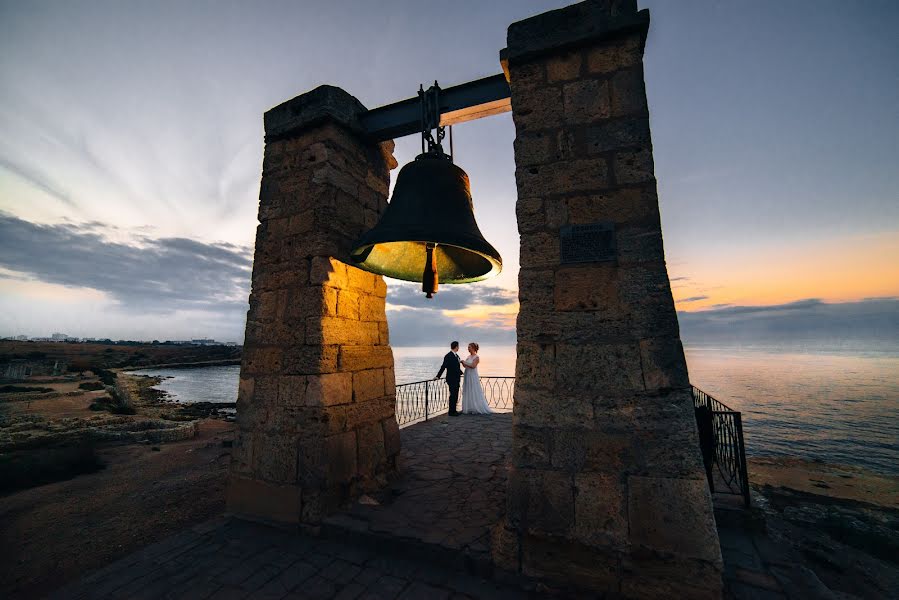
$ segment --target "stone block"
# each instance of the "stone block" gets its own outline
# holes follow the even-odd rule
[[[388,323],[384,321],[377,323],[378,329],[378,344],[384,346],[389,345],[389,330]]]
[[[354,320],[359,320],[360,316],[360,293],[348,290],[341,290],[337,292],[336,311],[336,316],[343,318]]]
[[[515,139],[513,144],[516,164],[523,167],[528,166],[540,165],[552,162],[556,159],[554,149],[554,138],[549,132],[541,131],[537,131],[533,133],[518,135]]]
[[[646,390],[652,390],[676,388],[690,388],[690,383],[682,344],[679,338],[672,338],[653,338],[641,340],[640,345],[641,360],[643,367],[644,382]]]
[[[537,196],[543,197],[568,192],[602,191],[610,187],[610,181],[608,165],[604,157],[585,159],[573,159],[539,167],[517,168],[516,173],[516,179],[520,197]]]
[[[509,486],[510,494],[509,518],[512,522],[519,523],[528,531],[554,535],[564,534],[573,524],[574,512],[574,489],[571,475],[551,470],[522,469],[516,468],[510,474]]]
[[[605,80],[586,79],[565,84],[563,88],[564,119],[567,124],[580,124],[594,123],[610,116],[610,102],[609,85]]]
[[[381,369],[392,368],[394,364],[392,351],[389,346],[375,345],[365,345],[363,346],[341,346],[339,350],[338,365],[340,370],[353,372],[371,369]]]
[[[522,133],[528,131],[544,130],[560,127],[563,122],[563,113],[562,90],[556,87],[539,87],[528,90],[526,94],[512,94],[511,101],[513,113],[513,119],[515,123],[517,132]],[[511,85],[513,90],[517,87],[514,74]]]
[[[372,322],[386,322],[385,301],[383,297],[375,295],[362,295],[359,300],[359,319],[363,321]]]
[[[525,469],[551,469],[552,437],[551,430],[540,427],[533,427],[519,423],[514,428],[514,435],[512,451],[512,462],[517,467]]]
[[[530,342],[520,342],[517,346],[516,377],[516,385],[534,389],[552,389],[555,383],[553,371],[555,364],[555,347],[551,344],[541,344]]]
[[[691,480],[659,477],[630,476],[627,481],[628,491],[629,537],[632,545],[665,555],[697,559],[720,565],[722,561],[712,510],[711,498],[707,482],[704,478]]]
[[[380,341],[379,323],[369,322],[360,322],[356,320],[333,317],[309,317],[306,322],[306,330],[305,341],[307,345],[377,345]]]
[[[256,478],[278,484],[294,484],[297,480],[297,443],[294,435],[270,434],[254,437],[253,468]]]
[[[338,485],[345,482],[349,482],[355,477],[358,470],[357,459],[357,435],[353,430],[326,437],[324,441],[325,447],[325,462],[327,469],[327,478],[331,485]]]
[[[310,260],[310,283],[313,285],[329,285],[333,287],[344,288],[348,287],[347,270],[346,265],[338,260],[327,256],[313,256]]]
[[[611,343],[586,345],[560,344],[556,345],[556,391],[561,392],[572,392],[584,394],[594,391],[605,393],[628,392],[643,392],[644,384],[640,356],[640,349],[638,343]]]
[[[337,372],[333,373],[306,376],[307,384],[304,403],[308,406],[336,406],[353,402],[354,389],[352,373]]]
[[[379,421],[361,426],[357,429],[358,441],[358,471],[363,477],[370,478],[384,472],[386,463],[386,450],[383,429]]]
[[[627,497],[624,484],[620,476],[612,474],[580,473],[575,476],[575,527],[573,532],[575,539],[586,545],[621,551],[626,550],[628,542]]]
[[[620,71],[611,78],[611,116],[616,117],[638,115],[647,116],[648,112],[642,66]]]
[[[575,428],[588,428],[592,426],[593,414],[592,403],[589,396],[582,396],[567,394],[561,394],[554,390],[533,389],[528,386],[527,382],[516,382],[515,401],[515,420],[517,424],[538,427],[560,428],[564,427]]]
[[[384,440],[385,450],[388,457],[393,457],[399,454],[401,450],[401,438],[398,424],[395,418],[388,418],[381,421]]]
[[[304,345],[301,337],[296,344],[283,349],[283,374],[288,375],[300,375],[337,372],[338,353],[340,346],[334,344]]]
[[[549,58],[546,62],[547,81],[551,83],[555,82],[572,80],[580,76],[582,62],[583,60],[580,52],[571,52],[556,56]]]
[[[299,522],[302,496],[301,488],[294,485],[276,485],[250,478],[232,475],[229,480],[227,495],[227,508],[228,512],[236,515],[281,523],[295,524]]]
[[[281,405],[289,407],[295,407],[306,406],[306,394],[308,382],[306,376],[296,375],[282,375],[278,380],[278,401]]]
[[[338,290],[332,287],[319,285],[301,287],[290,290],[289,297],[285,312],[285,319],[291,326],[295,323],[305,325],[306,318],[325,316],[333,317],[338,315]]]
[[[654,181],[654,171],[652,153],[650,149],[642,149],[640,150],[619,152],[615,154],[614,165],[614,170],[616,181],[619,185],[645,183]]]
[[[654,224],[648,226],[622,226],[615,231],[616,238],[617,258],[620,265],[639,262],[657,262],[664,254],[662,235],[658,225]]]
[[[567,587],[587,589],[600,594],[613,593],[618,591],[620,577],[619,554],[613,551],[587,546],[565,537],[538,535],[526,532],[521,538],[522,573],[527,576],[553,581]]]
[[[352,393],[353,401],[358,402],[364,402],[373,399],[385,396],[384,369],[372,369],[370,370],[359,371],[352,374]]]
[[[245,348],[243,354],[241,373],[242,376],[273,374],[280,373],[282,365],[282,358],[283,352],[281,348],[267,347],[259,347],[255,348]]]
[[[618,270],[615,264],[585,264],[581,265],[564,266],[555,272],[554,297],[554,306],[557,311],[592,311],[601,310],[606,312],[617,313],[622,310],[618,298],[618,289],[617,282]]]
[[[531,233],[541,231],[546,227],[545,216],[543,209],[543,202],[541,198],[520,198],[516,203],[516,213],[519,233]]]
[[[351,430],[373,423],[380,422],[389,418],[394,418],[395,414],[395,399],[392,397],[384,397],[356,403],[343,407],[345,409],[346,429]]]
[[[374,293],[376,286],[376,279],[381,277],[375,274],[350,266],[346,266],[348,282],[348,287],[357,291],[363,292],[370,294]]]
[[[583,134],[587,153],[593,155],[628,148],[651,148],[651,138],[648,119],[642,117],[638,118],[607,120],[589,127],[585,129]]]
[[[535,89],[544,87],[547,80],[545,61],[536,61],[534,62],[517,64],[507,75],[511,90],[514,91],[513,95],[524,95],[528,92]],[[514,115],[514,105],[513,107],[513,117]]]
[[[568,224],[585,224],[600,221],[611,221],[617,224],[643,224],[660,228],[659,217],[658,199],[653,186],[617,189],[598,194],[571,197],[566,199]]]
[[[560,262],[560,246],[558,234],[545,233],[540,233],[522,235],[521,239],[520,254],[520,263],[523,268],[546,267],[556,267]]]
[[[643,54],[641,37],[637,35],[632,35],[614,40],[596,46],[588,50],[586,57],[587,71],[592,74],[607,74],[622,69],[631,68],[641,63]]]
[[[553,309],[554,287],[554,269],[527,269],[521,268],[519,272],[519,300],[522,305],[528,306],[530,310],[537,310],[545,311]]]
[[[587,438],[582,428],[565,428],[557,427],[552,429],[552,447],[551,462],[552,468],[558,471],[574,474],[582,470],[585,464],[587,448]]]
[[[633,446],[633,435],[629,432],[617,429],[612,431],[605,431],[599,430],[586,433],[584,442],[585,448],[584,471],[588,473],[614,475],[620,475],[637,468]]]

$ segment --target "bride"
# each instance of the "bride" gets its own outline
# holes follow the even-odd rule
[[[479,358],[478,353],[479,347],[477,343],[471,343],[468,345],[469,357],[461,362],[465,370],[465,375],[462,390],[462,412],[466,414],[490,414],[493,412],[488,405],[483,391],[480,384],[478,370]]]

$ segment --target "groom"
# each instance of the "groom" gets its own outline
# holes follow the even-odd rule
[[[446,379],[450,394],[449,397],[449,416],[458,416],[457,407],[462,370],[460,366],[460,359],[458,355],[459,344],[457,340],[451,343],[451,351],[445,355],[442,365],[435,379],[439,379],[446,369]]]

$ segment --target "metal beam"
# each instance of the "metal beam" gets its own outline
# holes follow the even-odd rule
[[[504,74],[492,76],[440,90],[440,99],[441,126],[456,124],[510,111],[510,90]],[[361,118],[362,125],[369,136],[379,141],[397,138],[421,132],[421,108],[418,96],[402,101],[367,111]]]

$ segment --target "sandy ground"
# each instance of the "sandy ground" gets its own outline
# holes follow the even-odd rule
[[[0,589],[10,597],[35,597],[56,589],[62,584],[153,542],[160,540],[188,526],[211,518],[224,510],[224,488],[230,449],[221,442],[232,439],[233,424],[211,419],[202,421],[199,436],[191,440],[158,446],[158,451],[147,445],[112,446],[98,452],[107,467],[99,472],[22,491],[0,498],[0,543],[4,556],[0,564]]]
[[[899,509],[899,478],[891,478],[855,467],[812,462],[793,458],[752,458],[748,460],[749,480],[756,486],[784,487],[799,492],[824,496],[830,498],[864,503],[890,509]]]

